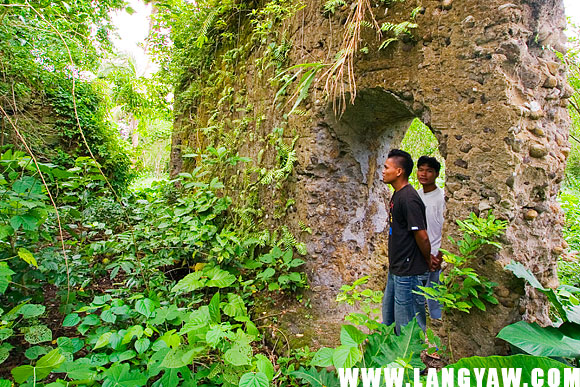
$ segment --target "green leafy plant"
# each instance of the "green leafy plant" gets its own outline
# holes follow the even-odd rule
[[[380,29],[388,35],[387,39],[382,42],[379,47],[379,50],[386,49],[390,44],[403,39],[412,39],[413,35],[411,30],[417,28],[418,26],[417,24],[409,21],[403,21],[405,22],[397,23],[385,22],[382,24]]]
[[[513,261],[505,267],[520,278],[524,279],[533,287],[545,295],[561,320],[553,327],[541,327],[534,323],[520,321],[503,328],[499,333],[497,337],[502,339],[521,350],[531,355],[570,358],[578,360],[580,356],[580,289],[566,285],[560,285],[556,290],[543,287],[533,274],[520,263]]]
[[[441,276],[441,283],[430,287],[420,287],[422,293],[426,298],[436,300],[441,303],[444,310],[457,310],[468,313],[470,309],[474,306],[482,310],[487,310],[483,301],[495,304],[499,303],[493,295],[493,288],[497,284],[479,275],[474,269],[469,266],[473,260],[477,258],[483,248],[502,248],[497,239],[503,232],[507,225],[506,221],[498,220],[490,212],[486,218],[480,218],[471,213],[468,219],[462,221],[458,219],[459,230],[463,232],[463,239],[457,241],[450,239],[457,247],[459,254],[455,254],[443,249],[443,259],[449,266]]]
[[[373,290],[368,288],[361,291],[359,288],[368,282],[369,276],[365,276],[354,281],[352,285],[345,285],[341,286],[340,291],[336,298],[337,303],[346,303],[349,305],[357,305],[361,312],[351,312],[345,317],[345,321],[349,321],[356,325],[363,325],[372,330],[377,329],[382,324],[377,321],[380,317],[380,306],[383,295],[383,292]]]

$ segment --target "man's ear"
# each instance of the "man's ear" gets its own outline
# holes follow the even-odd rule
[[[403,172],[403,168],[399,168],[401,167],[397,168],[397,177],[401,176]]]

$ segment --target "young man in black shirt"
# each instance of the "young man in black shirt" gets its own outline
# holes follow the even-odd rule
[[[389,241],[388,245],[389,259],[389,273],[383,301],[383,323],[389,325],[396,322],[396,332],[400,334],[400,329],[416,316],[420,326],[424,331],[426,327],[425,298],[412,292],[418,290],[418,286],[426,286],[431,263],[430,244],[428,235],[424,204],[417,192],[408,182],[413,166],[412,158],[408,153],[394,148],[389,152],[383,171],[383,181],[391,185],[395,190],[389,204]]]

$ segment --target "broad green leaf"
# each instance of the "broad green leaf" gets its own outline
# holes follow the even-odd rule
[[[164,374],[156,383],[151,386],[154,387],[176,387],[181,385],[185,385],[179,375],[188,375],[191,379],[191,371],[186,367],[181,368],[173,369],[169,369],[165,370]]]
[[[235,345],[225,352],[224,359],[226,362],[235,366],[242,366],[250,364],[251,348],[248,346]]]
[[[25,319],[42,315],[45,311],[45,306],[37,304],[26,304],[22,306],[22,307],[19,311],[23,318]]]
[[[528,270],[520,263],[512,260],[505,268],[513,272],[516,277],[524,279],[531,285],[538,290],[545,294],[552,305],[558,312],[558,313],[564,320],[568,320],[567,312],[556,294],[553,289],[548,288],[544,288],[532,273]],[[573,320],[569,320],[580,324],[580,320],[577,321]]]
[[[334,350],[333,355],[332,361],[335,368],[351,368],[362,359],[362,353],[360,349],[356,346],[349,346],[341,345]]]
[[[332,366],[332,361],[334,352],[334,348],[320,348],[316,353],[309,364],[313,366],[323,367],[327,367]]]
[[[147,338],[143,338],[136,341],[134,346],[135,346],[136,351],[140,354],[141,354],[147,350],[149,348],[150,344],[150,340]]]
[[[209,287],[214,287],[223,288],[227,287],[231,285],[236,281],[236,277],[227,271],[223,270],[218,267],[214,267],[206,273],[209,279],[205,285]]]
[[[420,355],[423,349],[424,340],[423,333],[417,323],[416,319],[413,320],[401,328],[401,333],[399,336],[392,334],[387,336],[387,340],[380,345],[380,353],[376,356],[372,358],[372,361],[382,365],[391,363],[399,359],[405,359],[412,358],[409,362],[414,368],[426,368],[421,360]]]
[[[112,366],[104,372],[105,379],[102,387],[138,387],[146,385],[147,381],[147,376],[136,370],[131,371],[129,364],[126,363],[122,364],[116,364]]]
[[[217,324],[221,324],[220,302],[220,294],[218,291],[212,298],[208,306],[209,310],[209,314],[211,318],[211,321]]]
[[[258,354],[255,356],[256,360],[256,364],[258,371],[263,373],[266,375],[267,379],[271,381],[273,379],[274,375],[274,368],[272,362],[267,357],[262,354]]]
[[[0,364],[1,364],[10,356],[10,352],[14,347],[11,345],[7,343],[2,343],[4,344],[0,345]]]
[[[171,349],[167,354],[163,360],[161,366],[172,369],[176,368],[180,368],[188,365],[189,364],[184,358],[187,354],[188,351],[187,348],[179,348],[175,349]]]
[[[36,325],[23,329],[25,329],[24,337],[27,342],[31,344],[38,344],[43,342],[52,341],[52,331],[45,325]]]
[[[123,337],[122,342],[122,344],[126,344],[133,340],[133,338],[135,338],[139,339],[143,336],[144,332],[143,327],[140,325],[134,325],[127,329],[127,331]]]
[[[62,373],[66,373],[68,378],[75,380],[93,380],[97,377],[96,366],[91,364],[89,359],[85,358],[82,358],[75,361],[68,361],[63,363],[55,372]]]
[[[313,387],[339,387],[341,386],[335,372],[329,372],[325,369],[318,371],[314,366],[308,369],[301,367],[298,371],[294,371],[289,373],[294,377],[302,380],[308,384]]]
[[[367,335],[359,330],[355,327],[351,325],[342,325],[341,327],[340,340],[342,345],[349,346],[357,346],[363,343],[367,336]]]
[[[569,337],[556,328],[552,327],[541,327],[534,323],[529,323],[520,321],[503,328],[497,336],[531,355],[553,357],[563,357],[580,358],[580,340]],[[577,326],[579,332],[580,326]]]
[[[134,350],[125,350],[127,351],[120,352],[116,352],[112,354],[108,357],[110,362],[121,363],[121,362],[135,358],[137,354]]]
[[[93,350],[95,350],[104,347],[109,344],[111,336],[113,335],[113,332],[104,332],[99,338],[95,344],[94,348],[93,346]]]
[[[63,326],[64,327],[71,327],[77,325],[80,321],[81,320],[78,314],[74,313],[70,313],[72,314],[68,314],[64,319],[62,324]]]
[[[179,335],[175,333],[175,330],[171,330],[163,334],[157,341],[161,341],[165,343],[166,346],[175,349],[179,347],[181,343],[181,340]],[[155,342],[154,345],[155,347]]]
[[[7,263],[5,262],[0,262],[0,294],[4,294],[8,287],[12,279],[11,275],[16,274],[9,267]],[[2,239],[0,236],[0,240]]]
[[[274,276],[275,272],[276,271],[272,268],[268,267],[262,272],[257,275],[257,279],[258,278],[262,280],[265,281]]]
[[[247,314],[245,304],[242,298],[237,294],[232,293],[228,293],[227,297],[229,302],[222,308],[225,314],[231,317],[246,316]]]
[[[100,317],[94,314],[91,314],[84,317],[82,324],[85,325],[92,326],[99,325],[100,323]]]
[[[41,380],[50,374],[53,370],[57,368],[65,361],[65,357],[61,355],[57,347],[41,358],[40,358],[34,367],[29,365],[22,366],[14,368],[11,372],[14,378],[17,383],[23,383],[30,377],[34,375],[36,381]]]
[[[516,277],[524,279],[531,285],[535,288],[542,291],[546,290],[540,283],[532,273],[528,270],[520,263],[512,260],[510,263],[505,266],[505,269],[510,270]]]
[[[211,328],[211,329],[207,331],[206,336],[206,341],[211,347],[216,348],[218,344],[225,335],[225,334],[222,327],[218,325],[216,325]]]
[[[35,258],[31,252],[24,248],[19,248],[18,252],[18,256],[24,261],[29,264],[38,268],[38,266],[37,262]]]
[[[0,341],[2,341],[13,335],[13,333],[14,333],[12,328],[1,328],[0,331]]]
[[[15,215],[9,220],[10,224],[15,231],[21,228],[26,231],[31,231],[35,230],[38,219],[30,215]]]
[[[75,346],[73,343],[72,339],[71,339],[67,337],[60,337],[58,338],[57,339],[57,344],[61,351],[61,353],[75,353]]]
[[[111,323],[115,323],[117,318],[117,317],[110,308],[102,312],[100,316],[103,321],[106,322]]]
[[[155,304],[151,299],[147,298],[143,299],[141,299],[137,301],[135,307],[136,311],[148,318],[152,316],[155,310]]]
[[[186,276],[181,280],[172,288],[171,292],[180,292],[187,293],[196,290],[205,286],[206,279],[202,279],[202,271],[195,271],[197,272],[191,273]]]
[[[269,381],[266,375],[262,372],[255,373],[249,372],[241,376],[239,383],[239,387],[269,387]]]
[[[110,295],[106,294],[105,295],[97,296],[95,296],[92,302],[92,304],[97,305],[103,305],[112,299],[112,298]]]
[[[40,356],[44,355],[48,352],[46,348],[41,346],[35,346],[28,348],[25,352],[25,356],[30,360],[34,360],[38,358]]]

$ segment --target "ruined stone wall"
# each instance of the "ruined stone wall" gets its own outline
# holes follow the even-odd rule
[[[476,267],[482,274],[500,284],[496,292],[501,303],[485,312],[474,311],[469,315],[448,315],[442,334],[451,339],[453,356],[502,354],[507,348],[494,336],[504,326],[523,317],[533,322],[548,323],[547,304],[532,291],[524,293],[523,285],[502,269],[512,258],[525,264],[546,286],[556,285],[556,258],[562,251],[562,214],[556,200],[569,147],[567,101],[572,92],[566,84],[564,70],[553,50],[564,51],[564,18],[562,0],[535,1],[411,0],[389,8],[373,3],[377,22],[407,20],[415,6],[424,7],[417,19],[416,41],[399,42],[382,51],[373,31],[363,36],[369,52],[356,55],[357,99],[339,117],[322,94],[322,84],[316,85],[303,109],[306,114],[289,116],[288,126],[298,133],[296,145],[298,160],[290,183],[286,187],[289,197],[296,199],[295,210],[283,219],[308,246],[307,269],[310,278],[313,322],[300,317],[306,311],[290,304],[284,328],[289,334],[307,337],[308,344],[327,344],[338,336],[337,326],[345,313],[333,301],[341,285],[370,274],[374,288],[382,288],[386,280],[386,207],[390,194],[380,177],[388,149],[398,146],[415,116],[429,126],[440,142],[440,151],[446,160],[445,192],[447,203],[445,235],[457,235],[454,221],[492,208],[496,216],[511,222],[504,238],[504,250],[483,257]],[[348,8],[326,17],[321,11],[323,1],[310,1],[284,28],[292,34],[291,64],[320,61],[329,63],[341,45]],[[271,104],[276,91],[258,77],[249,60],[242,87],[257,112],[268,114],[259,130],[266,132],[282,119]],[[255,155],[264,143],[248,143],[242,149],[245,154]],[[312,234],[300,233],[299,221],[312,228]],[[173,140],[175,145],[192,134],[183,133]],[[272,208],[267,195],[262,196],[263,206]]]

